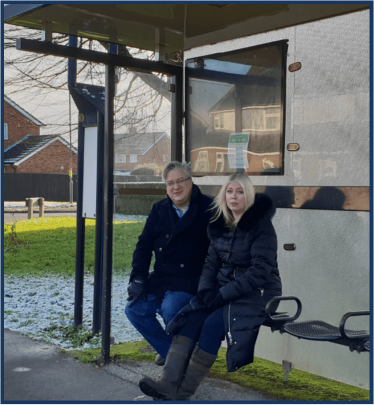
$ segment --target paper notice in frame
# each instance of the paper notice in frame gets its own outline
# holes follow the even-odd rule
[[[231,169],[236,169],[247,168],[249,167],[248,163],[247,152],[249,140],[250,132],[244,132],[242,133],[234,133],[230,134],[229,142],[228,147],[228,159],[229,165]]]

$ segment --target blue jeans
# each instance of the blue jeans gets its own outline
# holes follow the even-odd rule
[[[189,293],[177,291],[167,291],[162,299],[158,298],[154,295],[148,294],[146,303],[139,299],[131,308],[127,305],[125,309],[125,313],[131,323],[138,331],[159,354],[165,360],[172,341],[172,336],[166,334],[164,329],[156,317],[157,312],[161,316],[166,326],[170,322],[180,309],[188,303],[193,296]]]

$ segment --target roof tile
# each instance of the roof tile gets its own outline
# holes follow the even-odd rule
[[[4,164],[13,164],[36,150],[48,142],[52,139],[58,137],[58,135],[50,135],[36,136],[28,135],[22,139],[18,142],[14,144],[7,148],[4,152]]]

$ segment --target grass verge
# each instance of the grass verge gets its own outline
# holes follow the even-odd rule
[[[4,225],[4,275],[35,276],[60,275],[71,276],[75,274],[76,245],[76,217],[45,217],[16,222]],[[143,229],[145,222],[114,222],[113,231],[113,251],[114,255],[113,266],[114,270],[124,271],[131,269],[132,255],[139,236]],[[85,229],[85,271],[93,273],[94,269],[95,249],[95,220],[87,219]]]
[[[229,381],[244,387],[257,390],[271,395],[280,400],[307,401],[370,401],[370,396],[369,391],[342,383],[306,372],[294,369],[289,375],[289,382],[283,381],[284,374],[281,365],[264,359],[256,358],[253,364],[244,367],[233,373],[228,373],[226,366],[226,348],[221,348],[219,352],[218,357],[209,375],[210,377]],[[153,361],[156,354],[142,353],[140,349],[149,345],[146,341],[141,341],[112,345],[110,355],[113,362],[127,359],[139,361]],[[93,363],[100,362],[101,354],[101,349],[88,349],[86,350],[77,350],[69,352],[73,357],[87,363]]]

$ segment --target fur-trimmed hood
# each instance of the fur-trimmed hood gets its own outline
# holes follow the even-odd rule
[[[266,216],[270,219],[274,216],[276,210],[272,200],[269,196],[263,193],[255,194],[255,201],[253,205],[244,213],[237,226],[240,230],[247,231],[251,230],[260,220]],[[215,231],[223,231],[226,227],[223,215],[221,215],[217,220],[209,224],[210,230]]]

